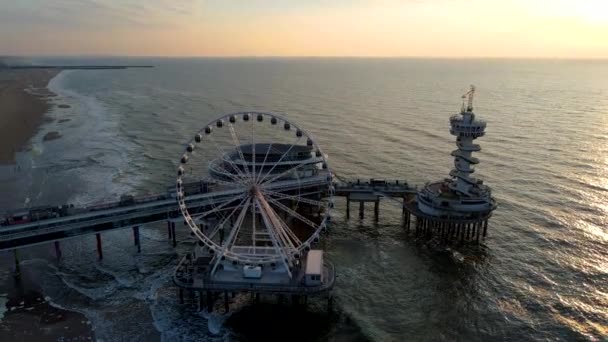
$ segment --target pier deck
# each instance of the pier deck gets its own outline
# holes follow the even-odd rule
[[[135,228],[142,225],[156,222],[169,221],[177,222],[182,220],[176,200],[172,194],[167,193],[148,196],[141,200],[137,199],[128,202],[122,201],[102,204],[87,208],[75,208],[66,216],[41,219],[31,222],[24,222],[16,224],[4,224],[0,226],[0,251],[7,250],[83,236],[121,228]],[[365,202],[370,201],[377,203],[384,197],[404,198],[408,195],[414,194],[416,190],[406,183],[397,181],[380,183],[355,181],[335,183],[335,196],[346,197],[348,202],[353,201]],[[204,192],[201,186],[201,192],[188,196],[189,208],[195,211],[201,212],[209,209],[219,202],[223,202],[237,195],[233,190],[216,191],[212,188],[213,192]],[[293,187],[312,186],[320,180],[312,177],[304,182],[299,181]],[[277,182],[275,186],[280,186],[285,190],[285,182]],[[378,217],[377,204],[375,212]]]

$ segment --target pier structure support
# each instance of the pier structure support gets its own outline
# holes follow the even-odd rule
[[[404,228],[406,228],[408,232],[410,231],[411,217],[410,213],[406,211],[403,217],[403,220]]]
[[[430,216],[422,213],[416,208],[415,203],[411,204],[404,201],[404,227],[409,230],[413,216],[414,220],[413,233],[416,238],[433,238],[442,243],[460,242],[462,243],[469,242],[480,243],[481,239],[486,236],[488,223],[491,213],[485,216],[464,218],[458,217],[451,218]]]
[[[180,303],[180,304],[184,304],[184,297],[183,288],[180,287],[178,290],[179,297]]]
[[[171,222],[171,227],[172,243],[173,247],[177,247],[176,238],[175,222]]]
[[[55,254],[57,261],[60,261],[62,257],[62,253],[60,243],[59,241],[54,241]]]
[[[21,274],[19,257],[18,254],[18,250],[16,249],[13,250],[15,268],[14,269],[14,274],[13,274],[15,278],[19,278]]]
[[[380,202],[378,198],[377,198],[374,203],[374,217],[375,221],[378,221],[379,217],[379,204]]]
[[[207,313],[208,311],[209,313],[213,311],[213,293],[210,291],[206,291]]]
[[[346,198],[346,218],[349,219],[350,217],[350,195],[347,195]]]
[[[360,219],[364,219],[364,201],[359,201],[359,217]]]
[[[101,235],[100,233],[96,233],[96,242],[98,255],[98,259],[99,261],[103,260],[103,253],[102,246]]]
[[[172,223],[171,221],[167,221],[167,225],[168,239],[171,240],[172,238]]]
[[[204,296],[203,291],[198,291],[198,311],[203,311],[205,306],[204,301]]]
[[[134,238],[134,244],[137,248],[138,253],[141,253],[141,249],[140,236],[139,228],[138,226],[134,226],[133,228],[132,226]]]

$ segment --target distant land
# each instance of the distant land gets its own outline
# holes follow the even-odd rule
[[[72,69],[87,70],[110,69],[117,69],[140,68],[152,68],[155,66],[149,65],[88,65],[77,65],[73,66],[51,65],[22,65],[20,66],[7,66],[8,69],[50,69],[67,70]]]

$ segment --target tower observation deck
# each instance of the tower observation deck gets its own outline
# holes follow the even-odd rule
[[[410,203],[408,207],[409,212],[417,218],[417,223],[422,222],[426,229],[434,230],[439,227],[445,231],[466,229],[469,237],[469,229],[476,233],[479,239],[479,229],[483,224],[485,237],[487,222],[497,204],[491,194],[491,189],[480,180],[471,176],[475,171],[474,165],[479,164],[479,159],[473,156],[473,153],[481,151],[481,145],[474,143],[475,139],[485,136],[486,122],[477,118],[473,111],[473,99],[476,87],[471,86],[470,90],[462,96],[463,102],[460,113],[450,117],[450,133],[455,136],[457,149],[451,152],[451,156],[454,157],[454,168],[449,172],[450,178],[435,182],[428,183],[417,193],[415,202]]]

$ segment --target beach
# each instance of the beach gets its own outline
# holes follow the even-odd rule
[[[46,89],[50,80],[60,72],[60,70],[37,69],[33,70],[20,70],[0,69],[0,115],[0,164],[9,164],[14,162],[16,152],[27,149],[27,142],[37,132],[39,127],[44,121],[44,116],[50,107],[48,99],[56,95]]]
[[[0,318],[0,341],[89,341],[94,340],[94,334],[90,322],[84,315],[52,306],[42,292],[34,275],[24,271],[19,278],[14,278],[1,285],[3,294],[5,307],[0,308]]]
[[[82,314],[52,306],[43,291],[34,272],[24,265],[21,269],[21,277],[15,278],[8,274],[13,268],[11,258],[7,257],[0,263],[2,278],[7,277],[0,285],[0,341],[89,341],[94,339],[91,322]],[[44,117],[51,105],[48,100],[56,95],[47,89],[48,82],[58,74],[61,70],[18,70],[0,69],[0,165],[15,163],[15,152],[27,150],[29,140],[37,133],[40,126],[48,120]],[[52,134],[44,140],[56,139],[58,134]],[[25,259],[32,256],[25,254]]]

